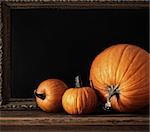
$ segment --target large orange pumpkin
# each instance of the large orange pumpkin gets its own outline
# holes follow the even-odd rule
[[[139,109],[149,104],[149,71],[149,53],[137,46],[128,44],[117,44],[119,45],[114,45],[106,49],[98,55],[96,57],[93,62],[91,66],[90,73],[90,79],[93,84],[94,88],[98,91],[100,96],[102,100],[105,104],[105,108],[107,109],[112,108],[117,111],[122,112],[131,112]]]

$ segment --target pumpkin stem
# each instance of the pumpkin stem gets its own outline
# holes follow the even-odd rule
[[[116,86],[110,86],[108,87],[108,91],[107,102],[105,104],[105,109],[108,110],[111,108],[111,102],[110,101],[111,97],[115,95],[118,99],[120,97],[118,96],[120,91],[119,91],[118,87],[119,88],[118,86],[114,87]]]
[[[75,87],[79,88],[83,86],[82,85],[81,77],[79,75],[75,77]]]
[[[36,90],[34,90],[34,95],[39,98],[43,100],[45,99],[46,95],[44,94],[38,94]]]

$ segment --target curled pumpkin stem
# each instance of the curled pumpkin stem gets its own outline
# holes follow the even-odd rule
[[[111,100],[110,102],[111,97],[115,95],[117,98],[118,100],[120,91],[118,86],[114,87],[115,86],[110,86],[108,87],[108,91],[107,102],[105,104],[105,109],[108,110],[111,108]]]
[[[38,94],[36,89],[35,91],[34,89],[34,95],[37,97],[42,99],[43,101],[45,99],[46,95],[44,94]]]

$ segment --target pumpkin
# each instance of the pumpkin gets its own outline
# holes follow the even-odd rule
[[[103,103],[105,103],[105,108],[108,109],[113,109],[120,112],[132,112],[140,109],[149,104],[149,53],[147,52],[143,49],[135,45],[127,44],[118,44],[110,47],[106,49],[102,52],[96,56],[92,63],[90,71],[90,79],[94,88],[98,91],[99,95],[101,98]]]
[[[96,110],[97,102],[97,96],[95,92],[92,88],[88,87],[82,87],[80,83],[81,81],[79,80],[79,76],[77,76],[76,79],[76,87],[74,88],[70,88],[67,90],[65,92],[62,98],[62,104],[65,111],[70,114],[85,114],[93,112]]]
[[[44,81],[40,83],[40,84],[36,90],[35,89],[36,101],[37,104],[43,111],[48,112],[55,112],[59,111],[62,107],[62,96],[66,89],[67,89],[67,85],[62,81],[58,79],[48,79]]]

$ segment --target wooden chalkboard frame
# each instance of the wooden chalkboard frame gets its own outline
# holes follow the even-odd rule
[[[0,108],[5,110],[8,109],[13,109],[17,110],[24,109],[37,109],[35,103],[33,99],[19,99],[11,98],[11,94],[10,89],[11,91],[10,79],[11,81],[10,74],[11,68],[10,63],[11,65],[10,57],[11,59],[10,52],[10,47],[11,49],[10,40],[10,35],[11,37],[10,30],[10,26],[11,28],[10,21],[10,13],[12,9],[29,9],[52,8],[73,9],[82,9],[80,8],[87,9],[138,9],[145,9],[149,8],[149,2],[143,1],[122,1],[102,0],[2,0],[0,3]]]

